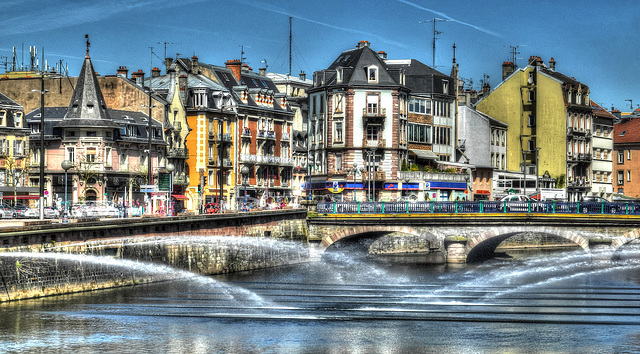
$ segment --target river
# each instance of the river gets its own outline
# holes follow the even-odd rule
[[[483,263],[454,266],[422,264],[420,256],[353,259],[350,255],[338,254],[325,261],[211,277],[193,277],[154,284],[0,304],[0,353],[44,352],[165,353],[538,353],[640,353],[640,269],[635,252],[618,262],[595,261],[581,250],[550,254],[518,254],[512,258],[494,259]]]

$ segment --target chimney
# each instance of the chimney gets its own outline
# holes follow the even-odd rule
[[[171,58],[165,58],[165,66],[167,71],[172,64],[173,62],[173,59]]]
[[[553,57],[552,57],[549,62],[549,68],[554,71],[555,71],[556,62]]]
[[[356,47],[358,49],[365,47],[369,47],[370,43],[369,42],[365,40],[361,40]]]
[[[252,72],[252,68],[246,64],[243,64],[242,67],[242,72]]]
[[[512,62],[503,62],[502,67],[502,79],[503,81],[513,73],[515,69],[514,63]]]
[[[488,95],[491,90],[491,88],[489,84],[488,83],[484,83],[482,87],[482,92],[483,96],[484,96]]]
[[[387,58],[387,53],[384,51],[380,51],[379,50],[378,55],[381,59],[386,60]]]
[[[259,74],[262,76],[266,76],[266,72],[267,68],[259,68]]]
[[[534,66],[541,66],[543,63],[542,59],[540,57],[536,56],[530,56],[529,61],[529,65]]]
[[[120,77],[124,78],[128,78],[128,70],[126,66],[119,66],[119,68],[117,70],[117,76]]]
[[[178,79],[179,89],[182,92],[186,92],[187,86],[187,76],[183,74],[181,75],[180,75]]]
[[[161,70],[159,68],[155,67],[152,70],[152,75],[150,76],[155,77],[159,77],[161,72]]]
[[[198,58],[195,54],[191,59],[191,67],[192,73],[196,74],[200,74],[199,63]]]
[[[306,79],[306,73],[303,71],[301,71],[299,75],[299,79],[303,81],[307,80]]]
[[[241,70],[242,64],[240,60],[236,59],[234,60],[228,60],[225,64],[225,66],[231,70],[237,82],[240,83],[241,79]]]
[[[139,70],[133,73],[132,74],[132,79],[135,79],[136,84],[143,86],[144,82],[144,76],[145,74],[142,69],[139,69]]]

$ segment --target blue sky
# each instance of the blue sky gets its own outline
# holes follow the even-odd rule
[[[557,61],[556,70],[589,85],[594,101],[605,107],[629,111],[631,98],[634,108],[640,106],[640,21],[640,1],[557,0],[519,1],[510,0],[442,1],[410,0],[287,1],[279,0],[250,1],[246,0],[126,0],[101,1],[97,0],[4,0],[0,6],[0,55],[11,60],[12,46],[16,47],[18,60],[29,58],[28,46],[36,46],[40,59],[43,46],[49,65],[62,59],[73,77],[78,74],[85,51],[85,33],[90,35],[92,59],[96,70],[102,75],[115,74],[118,66],[127,66],[130,72],[142,69],[147,73],[152,65],[163,68],[164,42],[168,42],[167,57],[198,55],[201,62],[220,65],[229,59],[238,59],[244,46],[246,60],[255,71],[267,63],[270,71],[288,73],[289,49],[289,16],[293,17],[292,73],[296,74],[303,70],[311,77],[313,72],[328,67],[341,51],[353,48],[361,40],[368,40],[374,50],[387,52],[389,59],[417,59],[428,65],[432,64],[433,24],[422,22],[436,18],[447,20],[437,22],[436,63],[437,69],[448,74],[450,70],[454,43],[461,76],[472,81],[473,89],[479,89],[484,75],[488,75],[492,88],[500,83],[502,62],[511,60],[511,47],[517,46],[517,65],[524,66],[530,56],[540,56],[546,63],[552,57]]]

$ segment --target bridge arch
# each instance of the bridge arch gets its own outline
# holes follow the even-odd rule
[[[410,226],[373,226],[363,225],[348,228],[344,228],[340,230],[322,238],[321,245],[322,252],[324,251],[332,245],[341,240],[354,237],[359,235],[370,234],[375,234],[382,235],[396,232],[413,235],[419,235],[422,233],[417,229]]]
[[[493,253],[500,243],[509,238],[527,232],[534,232],[542,234],[546,234],[563,238],[572,242],[587,252],[589,249],[589,240],[580,234],[572,231],[563,229],[528,228],[523,228],[516,231],[508,227],[495,227],[468,238],[465,246],[466,260],[469,262],[486,259],[493,255]]]

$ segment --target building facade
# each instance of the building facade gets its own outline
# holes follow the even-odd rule
[[[592,154],[592,162],[591,191],[590,195],[600,196],[610,201],[614,192],[613,183],[613,159],[616,154],[614,149],[613,128],[613,123],[615,118],[612,114],[596,103],[591,100],[591,104],[593,111]]]

